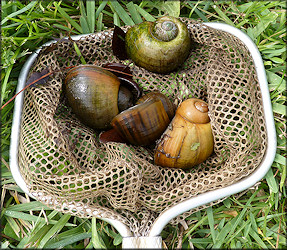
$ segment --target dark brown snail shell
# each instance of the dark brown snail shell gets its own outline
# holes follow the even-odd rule
[[[191,46],[191,41],[189,32],[186,25],[177,18],[169,16],[165,16],[160,18],[159,18],[154,22],[148,22],[148,21],[135,25],[128,30],[125,37],[125,46],[128,57],[132,60],[139,66],[156,73],[168,73],[174,70],[184,62],[189,54]]]
[[[110,122],[119,112],[135,104],[128,91],[126,86],[122,86],[122,80],[117,77],[117,76],[104,68],[93,65],[79,65],[68,71],[64,84],[67,100],[73,111],[82,122],[93,129],[105,129],[110,128]],[[124,99],[124,102],[119,101],[119,97]],[[128,85],[130,86],[130,80],[127,80]]]
[[[111,123],[113,127],[119,135],[130,143],[136,145],[143,145],[141,146],[152,144],[155,140],[159,138],[164,131],[168,125],[170,121],[161,101],[159,100],[152,100],[136,105],[124,111],[119,114],[113,119]]]
[[[142,96],[137,100],[136,104],[138,104],[149,101],[150,100],[160,100],[163,104],[164,108],[168,115],[170,120],[172,120],[174,116],[175,112],[175,106],[166,95],[158,91],[151,91],[153,92],[148,92],[148,93]]]
[[[155,150],[154,160],[156,165],[159,165],[164,167],[185,168],[190,168],[204,161],[212,154],[214,145],[212,131],[210,121],[208,114],[208,104],[200,99],[192,98],[184,101],[181,104],[178,108],[174,117],[171,123],[158,141]]]

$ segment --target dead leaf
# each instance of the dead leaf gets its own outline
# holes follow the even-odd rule
[[[49,71],[47,67],[46,69],[45,69],[40,72],[33,72],[28,79],[26,83],[26,87],[27,86],[33,82],[36,81],[35,83],[31,85],[31,87],[35,87],[36,85],[45,84],[48,80],[50,76],[51,75],[48,75],[45,77],[42,76],[44,76],[49,73]],[[41,78],[41,77],[44,77],[42,79]]]
[[[229,211],[224,211],[222,212],[228,215],[232,215],[230,216],[236,217],[238,215],[237,211],[233,210],[227,210]]]
[[[125,33],[120,27],[116,26],[115,26],[113,34],[112,43],[112,50],[115,56],[117,56],[120,60],[124,60],[128,58],[125,47]]]

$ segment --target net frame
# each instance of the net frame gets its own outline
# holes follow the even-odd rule
[[[229,69],[230,70],[236,71],[236,69],[233,69],[231,65],[223,65],[225,66],[220,65],[219,68],[213,68],[209,70],[214,70],[215,72],[219,70]],[[148,217],[149,219],[151,218],[155,218],[158,213],[158,211],[157,211],[154,213],[155,217],[151,216],[152,213],[144,211],[142,211],[142,218],[146,218],[144,216]],[[190,28],[198,26],[200,26],[203,24],[194,23],[190,24],[189,25]],[[213,74],[213,79],[210,74],[207,74],[207,75],[210,79],[211,83],[213,81],[215,81],[214,78],[216,74],[217,73]],[[229,75],[229,80],[234,83],[235,80],[230,76]],[[132,218],[133,216],[130,217],[130,213],[128,212],[126,213],[129,215],[125,216],[127,218]],[[139,221],[137,217],[133,223],[135,224],[139,223],[137,222]],[[51,206],[51,199],[49,202],[49,198],[44,202],[48,202]],[[193,67],[194,71],[199,70],[195,66]],[[200,93],[204,93],[204,90],[200,89],[199,91]],[[216,82],[210,87],[216,87]],[[199,42],[202,37],[200,36],[198,36],[198,40]],[[234,176],[235,181],[238,181],[238,179],[235,179],[239,176]],[[214,112],[220,113],[218,112],[222,110],[216,110],[216,108]],[[74,212],[72,208],[70,211],[64,211],[67,212]],[[181,91],[179,95],[183,95],[181,94],[185,92],[183,91]],[[120,211],[124,216],[126,214],[122,212],[124,211]],[[218,53],[221,51],[216,51],[213,53]],[[42,196],[42,200],[44,196],[38,195],[40,196],[40,200]],[[57,206],[57,202],[56,203],[55,201],[54,206]],[[237,42],[235,38],[235,43],[239,42],[238,41]],[[179,103],[181,101],[180,97],[179,99]],[[77,207],[74,203],[75,209]],[[227,74],[228,76],[228,72],[224,72]],[[155,76],[155,80],[157,77],[159,76]],[[52,90],[54,89],[49,89],[48,87],[48,90]],[[258,159],[258,162],[260,162],[260,159]],[[201,190],[200,189],[198,193],[200,193]],[[246,173],[246,177],[248,174],[249,173]],[[243,178],[244,176],[244,175],[240,177]],[[141,222],[145,220],[143,219],[142,219]],[[217,33],[213,30],[212,32],[213,32]],[[110,216],[108,216],[112,218],[114,217]],[[267,137],[263,138],[265,140],[266,138]],[[130,220],[129,222],[131,223],[131,219]],[[231,180],[231,182],[229,184],[233,182]],[[44,199],[48,197],[48,196],[44,198]],[[262,112],[261,111],[261,114],[262,116]],[[40,121],[38,122],[41,122],[41,118]],[[218,42],[218,41],[216,41],[214,42]],[[196,65],[196,64],[197,63],[193,64]],[[219,92],[221,91],[219,90],[218,90]],[[217,142],[218,144],[220,143],[218,142]],[[225,155],[224,155],[222,156],[227,156]],[[148,170],[150,169],[148,168],[147,168]],[[180,171],[179,171],[180,173],[182,172]],[[73,204],[73,203],[71,204],[72,206]],[[207,67],[206,64],[205,66]],[[29,106],[31,103],[30,101],[30,103]],[[259,105],[260,106],[261,102]],[[203,25],[202,27],[204,27]],[[223,94],[222,92],[221,94]],[[262,106],[261,109],[262,110]],[[58,143],[60,143],[59,141]],[[147,218],[146,220],[148,220]],[[136,221],[137,219],[138,221]],[[220,43],[220,40],[219,42]],[[200,52],[199,53],[200,55]],[[55,89],[54,90],[55,92]],[[255,91],[256,93],[256,90]],[[216,100],[215,101],[216,103]],[[228,115],[228,112],[227,113]],[[229,114],[230,116],[230,113]],[[227,136],[228,138],[228,135]]]

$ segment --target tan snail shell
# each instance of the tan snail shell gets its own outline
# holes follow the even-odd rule
[[[191,46],[191,41],[189,32],[187,26],[176,17],[164,16],[159,18],[154,22],[148,22],[148,21],[135,25],[128,30],[125,36],[125,46],[128,57],[134,61],[139,66],[156,73],[168,73],[174,70],[184,62],[189,54]]]
[[[151,144],[162,135],[166,128],[170,122],[170,120],[160,100],[150,100],[145,102],[138,104],[124,111],[119,114],[112,120],[111,124],[116,131],[121,137],[125,139],[130,143],[136,145],[141,145],[143,146]]]
[[[156,165],[159,165],[164,167],[185,168],[190,168],[206,160],[212,153],[214,144],[212,131],[209,117],[208,116],[208,104],[200,99],[192,98],[184,101],[181,104],[178,108],[174,117],[171,123],[158,141],[155,150],[154,160]]]

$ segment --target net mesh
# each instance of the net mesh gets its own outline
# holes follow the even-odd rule
[[[208,103],[215,145],[213,155],[203,163],[189,170],[162,168],[153,164],[153,147],[130,146],[119,143],[111,143],[103,144],[98,141],[99,133],[83,125],[75,116],[65,101],[62,89],[62,85],[69,66],[81,64],[81,58],[76,52],[73,41],[63,40],[43,49],[39,54],[30,72],[40,72],[47,69],[55,72],[47,83],[30,88],[26,90],[24,99],[19,147],[19,165],[21,173],[31,193],[40,201],[54,209],[82,217],[100,216],[119,220],[129,226],[136,235],[146,235],[151,225],[158,215],[173,205],[202,193],[228,186],[251,174],[261,162],[267,146],[266,130],[260,90],[252,58],[248,50],[240,40],[226,32],[214,29],[192,20],[183,18],[195,43],[189,57],[178,71],[164,75],[149,72],[133,64],[129,65],[136,81],[145,92],[159,90],[166,95],[178,106],[185,98],[194,97],[202,99]],[[100,66],[109,62],[131,63],[127,61],[120,61],[113,55],[111,47],[113,30],[108,30],[86,36],[75,42],[86,62]],[[170,223],[177,223],[196,210],[192,210],[173,219]],[[129,27],[123,27],[124,31]]]

